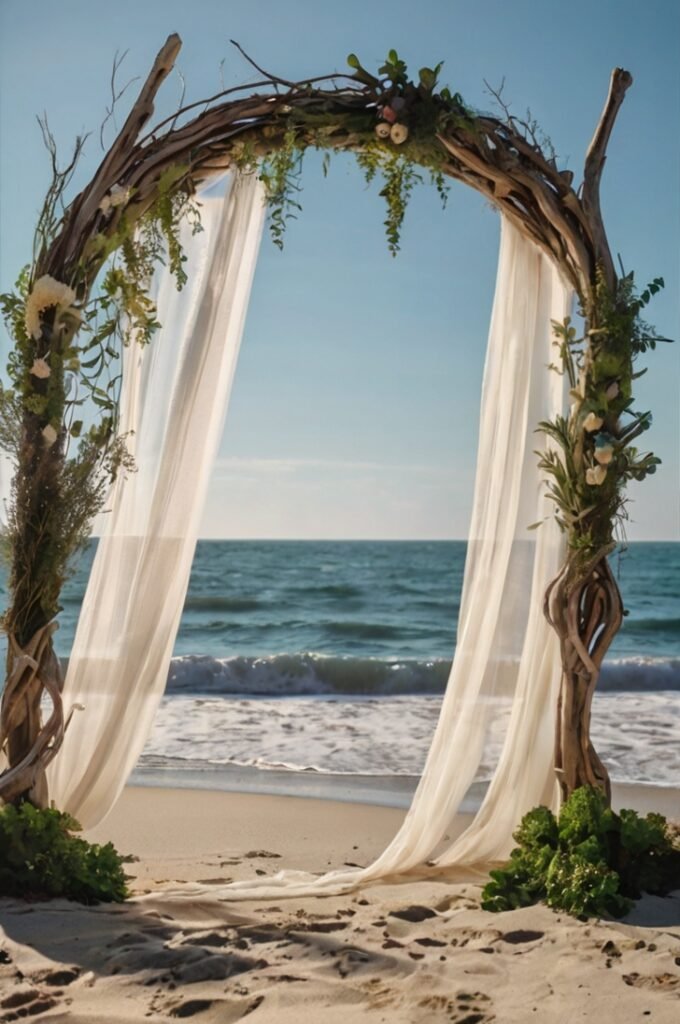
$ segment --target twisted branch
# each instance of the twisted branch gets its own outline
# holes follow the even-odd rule
[[[63,740],[65,726],[61,694],[62,684],[61,668],[52,646],[52,636],[58,627],[57,622],[50,622],[34,634],[23,650],[13,635],[9,636],[9,663],[13,666],[5,685],[0,706],[0,750],[7,748],[9,766],[0,776],[0,800],[10,803],[25,795],[37,806],[47,806],[45,770],[58,751]],[[30,736],[30,746],[22,751],[19,761],[12,757],[12,746],[18,734]],[[40,702],[44,691],[51,698],[52,710],[46,722],[40,725]]]
[[[547,618],[560,640],[562,671],[556,722],[555,753],[555,770],[565,799],[578,786],[587,785],[601,788],[609,799],[611,790],[607,771],[596,752],[590,739],[590,725],[592,701],[605,655],[622,622],[623,610],[620,594],[607,559],[612,546],[600,550],[585,566],[574,565],[572,556],[549,586],[545,596],[544,609]]]

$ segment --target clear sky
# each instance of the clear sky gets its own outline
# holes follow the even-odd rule
[[[325,181],[316,158],[306,160],[302,215],[289,226],[283,255],[264,239],[226,429],[203,523],[204,537],[464,538],[471,504],[483,359],[496,270],[498,215],[478,194],[454,183],[444,212],[433,189],[424,187],[411,202],[398,259],[390,258],[384,239],[382,202],[348,156],[335,158]],[[671,0],[476,0],[337,0],[116,0],[0,0],[0,290],[7,288],[29,256],[32,230],[49,175],[35,115],[45,110],[64,156],[76,133],[93,129],[78,181],[82,184],[101,157],[97,132],[105,110],[114,53],[128,49],[121,80],[144,75],[168,33],[178,30],[184,43],[178,62],[190,101],[212,95],[220,89],[220,64],[226,86],[249,81],[252,73],[228,41],[235,37],[262,66],[293,79],[345,69],[346,54],[355,51],[367,67],[377,66],[393,46],[413,70],[445,60],[442,79],[476,108],[492,109],[483,79],[496,86],[505,78],[505,95],[519,115],[531,110],[579,181],[583,157],[603,104],[611,68],[622,65],[635,75],[611,141],[603,186],[603,205],[610,242],[642,284],[660,274],[668,287],[648,313],[661,333],[680,338],[680,3]],[[648,441],[664,462],[656,477],[632,487],[630,539],[680,539],[680,343],[651,354],[648,374],[638,383],[639,407],[654,410],[655,424]],[[167,82],[157,111],[168,114],[178,102],[181,85],[176,75]]]

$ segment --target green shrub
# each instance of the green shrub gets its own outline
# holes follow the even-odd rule
[[[0,810],[0,896],[27,898],[45,898],[64,897],[88,904],[99,902],[122,902],[128,894],[122,858],[110,842],[103,846],[90,843],[72,833],[82,830],[80,824],[68,815],[53,809],[39,810],[27,802],[17,807],[8,804]]]
[[[624,915],[643,891],[663,895],[680,884],[680,838],[662,815],[652,813],[642,818],[633,810],[624,810],[618,815],[609,808],[601,790],[582,786],[565,803],[557,820],[547,807],[537,807],[527,814],[514,834],[518,847],[513,850],[507,867],[490,872],[491,879],[482,892],[482,907],[495,912],[512,909],[542,901],[555,909],[579,916]]]

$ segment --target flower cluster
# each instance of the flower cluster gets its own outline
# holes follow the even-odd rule
[[[593,455],[594,465],[586,469],[585,478],[588,486],[599,486],[604,483],[607,476],[607,468],[612,461],[615,453],[615,438],[605,431],[595,433]],[[586,418],[583,425],[586,432],[598,431],[603,424],[603,419],[591,412]]]
[[[60,313],[66,313],[79,318],[79,312],[72,307],[76,297],[75,292],[67,285],[56,280],[49,275],[44,275],[35,282],[26,302],[25,313],[25,323],[26,329],[31,338],[38,340],[42,334],[41,315],[47,308],[56,307]],[[41,376],[40,367],[36,373],[35,363],[31,371],[37,376]]]
[[[399,122],[399,116],[403,114],[406,103],[403,97],[395,96],[390,103],[379,108],[379,115],[381,119],[375,127],[375,132],[378,138],[385,141],[388,139],[396,145],[401,145],[406,141],[409,135],[409,128],[404,124]]]

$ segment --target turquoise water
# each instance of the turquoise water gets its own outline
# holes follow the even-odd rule
[[[137,770],[171,781],[202,771],[248,770],[333,773],[345,776],[417,776],[422,769],[438,714],[454,648],[466,546],[460,542],[204,542],[198,545],[167,688]],[[592,739],[616,779],[676,784],[680,770],[680,544],[635,544],[612,562],[629,612],[603,671],[593,709]],[[61,655],[68,656],[92,558],[90,549],[66,589],[57,646]],[[478,779],[489,779],[496,763],[510,707],[499,708],[489,732]]]
[[[454,648],[466,546],[464,542],[424,542],[199,541],[178,636],[170,692],[246,692],[260,695],[330,693],[438,693],[443,689]],[[604,689],[680,689],[680,543],[637,543],[612,559],[628,612],[608,659],[617,672],[604,673]],[[84,554],[76,574],[66,587],[59,639],[59,654],[68,655],[93,551]]]

